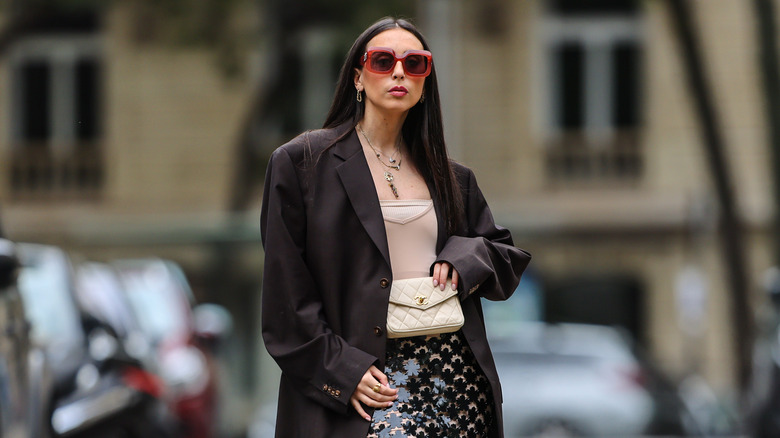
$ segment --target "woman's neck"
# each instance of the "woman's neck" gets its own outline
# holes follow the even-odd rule
[[[373,116],[367,112],[363,119],[359,122],[359,126],[368,137],[372,146],[387,156],[392,155],[401,143],[401,132],[406,113],[393,118],[381,116]]]

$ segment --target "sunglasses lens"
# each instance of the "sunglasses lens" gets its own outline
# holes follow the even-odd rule
[[[390,71],[394,67],[395,59],[393,55],[385,52],[372,52],[370,58],[370,66],[371,70],[378,72],[386,72]]]
[[[420,75],[425,73],[428,67],[428,61],[426,57],[422,55],[413,55],[406,56],[404,63],[405,70],[410,74],[416,75]]]
[[[389,73],[394,69],[397,61],[402,60],[404,71],[408,74],[414,76],[426,76],[430,68],[430,59],[428,55],[413,53],[407,54],[401,59],[397,58],[393,52],[382,49],[368,51],[368,58],[365,64],[370,71],[377,73]]]

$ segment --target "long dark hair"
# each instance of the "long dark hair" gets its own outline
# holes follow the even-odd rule
[[[424,99],[409,110],[402,129],[402,136],[409,148],[412,161],[425,180],[433,183],[435,193],[431,193],[443,207],[448,231],[451,235],[458,229],[462,221],[464,208],[459,186],[448,156],[444,138],[441,109],[435,65],[435,60],[430,74],[425,80],[423,95]],[[354,42],[341,69],[339,78],[332,104],[323,127],[332,128],[349,123],[353,129],[364,116],[365,104],[356,101],[356,90],[354,84],[354,71],[361,68],[360,59],[366,49],[367,43],[375,36],[387,30],[401,28],[410,32],[421,42],[425,50],[430,50],[425,39],[418,29],[407,20],[387,17],[378,21],[366,29]],[[344,132],[339,140],[351,134],[350,128]]]

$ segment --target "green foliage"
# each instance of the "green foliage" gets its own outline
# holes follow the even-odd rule
[[[236,20],[247,11],[261,15],[258,0],[112,0],[130,6],[133,16],[136,41],[141,44],[151,43],[167,45],[175,47],[206,47],[213,51],[215,63],[227,78],[242,76],[244,66],[242,61],[250,47],[256,43],[254,39],[256,35],[241,26],[236,26]]]
[[[246,4],[250,0],[120,0],[133,3],[137,11],[141,12],[146,17],[152,17],[159,25],[159,29],[155,30],[158,36],[161,36],[168,41],[179,45],[222,45],[227,40],[236,36],[230,30],[230,18],[239,6]]]
[[[268,6],[269,11],[275,14],[285,26],[293,28],[304,26],[336,25],[346,33],[356,35],[371,23],[384,16],[396,16],[409,17],[415,10],[416,0],[386,0],[382,1],[350,0],[266,0],[262,2]]]
[[[15,0],[20,3],[21,3],[24,8],[30,7],[31,8],[50,8],[66,12],[72,11],[93,10],[108,7],[114,0]]]
[[[354,0],[261,0],[264,5],[264,11],[268,17],[275,21],[276,34],[270,37],[277,44],[285,45],[294,40],[299,33],[313,27],[331,29],[334,46],[331,48],[342,57],[346,54],[352,43],[361,32],[372,23],[385,16],[392,16],[413,19],[418,1],[412,0],[386,0],[380,1]]]
[[[108,10],[112,6],[129,6],[132,15],[134,38],[139,44],[151,43],[169,45],[176,47],[207,47],[214,51],[216,64],[228,76],[240,75],[242,68],[241,60],[251,48],[260,44],[263,37],[272,44],[286,44],[287,39],[310,27],[324,27],[333,29],[339,49],[346,48],[363,29],[379,18],[387,15],[409,17],[415,9],[416,0],[385,0],[381,1],[359,0],[0,0],[0,3],[15,2],[25,11],[58,11],[65,14],[76,12]],[[257,14],[256,23],[266,22],[265,28],[250,30],[236,26],[236,17],[248,12]]]
[[[267,26],[263,33],[269,47],[268,53],[274,62],[269,63],[270,75],[274,78],[263,101],[263,108],[259,113],[258,120],[270,119],[288,135],[313,127],[303,125],[300,104],[303,100],[301,84],[303,67],[302,38],[310,29],[320,29],[329,42],[323,49],[334,62],[322,68],[332,68],[336,71],[323,72],[322,78],[335,78],[346,54],[354,41],[365,28],[384,16],[412,18],[417,4],[416,0],[386,0],[382,1],[354,0],[265,0],[263,9]],[[323,86],[331,87],[336,84],[323,83]]]

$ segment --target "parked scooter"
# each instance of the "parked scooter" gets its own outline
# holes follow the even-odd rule
[[[18,280],[19,290],[24,302],[34,341],[42,346],[53,375],[53,384],[49,390],[48,404],[51,408],[50,431],[52,435],[64,437],[171,437],[169,414],[159,397],[161,390],[158,380],[144,368],[143,363],[127,351],[116,330],[107,322],[84,311],[76,300],[76,285],[70,257],[58,247],[23,243],[17,245],[21,267]]]
[[[91,360],[80,368],[76,376],[76,389],[71,393],[57,400],[51,416],[52,428],[57,436],[68,437],[162,437],[174,437],[174,421],[161,398],[163,389],[161,381],[154,375],[146,370],[140,360],[128,354],[113,329],[98,320],[86,317],[88,328],[88,352]]]

